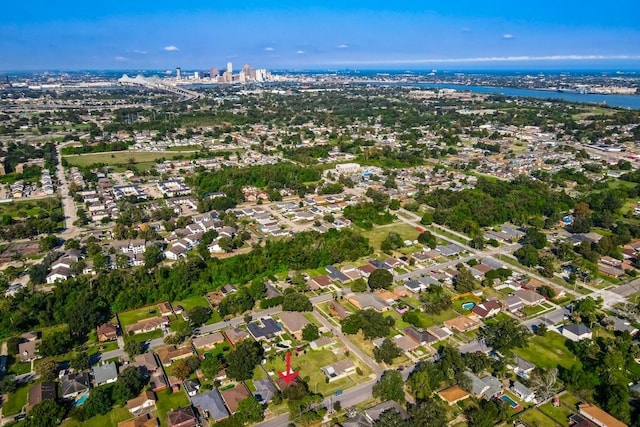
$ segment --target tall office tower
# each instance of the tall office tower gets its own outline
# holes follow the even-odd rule
[[[214,67],[213,66],[210,70],[210,76],[213,78],[217,77],[219,73],[219,72],[218,68]]]
[[[227,65],[227,72],[229,73],[233,73],[233,66],[232,62],[228,62]]]
[[[242,71],[245,76],[246,77],[248,78],[250,76],[251,68],[249,64],[244,64],[243,67],[243,71]]]
[[[182,68],[178,67],[176,69],[176,80],[180,80],[181,78],[181,69]]]
[[[199,80],[201,77],[201,73],[197,71],[195,72],[194,73],[194,80]]]

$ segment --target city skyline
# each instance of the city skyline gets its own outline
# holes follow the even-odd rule
[[[640,26],[636,21],[640,6],[634,1],[624,0],[612,8],[593,2],[576,2],[521,4],[514,2],[493,2],[487,5],[468,1],[426,6],[415,1],[399,5],[378,1],[346,5],[334,0],[321,3],[283,1],[267,7],[262,3],[249,0],[240,4],[217,4],[209,6],[186,6],[173,2],[138,1],[133,4],[115,4],[108,7],[93,4],[53,5],[45,2],[15,3],[5,5],[0,21],[0,70],[95,69],[196,69],[222,68],[228,62],[253,64],[274,69],[358,68],[363,69],[426,69],[430,68],[477,69],[640,68]]]

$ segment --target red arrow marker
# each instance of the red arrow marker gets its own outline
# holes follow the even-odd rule
[[[291,356],[290,352],[287,352],[286,357],[286,371],[284,372],[278,372],[278,374],[287,384],[291,383],[294,379],[298,377],[299,373],[298,371],[292,371],[291,368]]]

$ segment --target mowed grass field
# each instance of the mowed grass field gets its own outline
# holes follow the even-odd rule
[[[525,359],[543,368],[551,368],[561,366],[568,369],[575,364],[581,365],[579,360],[568,349],[565,344],[567,339],[559,333],[549,331],[543,336],[533,336],[529,341],[529,345],[524,348],[515,348],[514,352]]]
[[[376,226],[371,230],[363,231],[365,230],[359,230],[364,237],[368,238],[372,247],[376,250],[380,250],[380,245],[387,237],[390,232],[395,232],[399,234],[403,240],[416,240],[420,232],[410,225],[400,222],[396,222],[386,225]]]
[[[179,156],[184,156],[179,152],[145,152],[123,151],[117,152],[96,153],[62,156],[70,165],[83,167],[95,164],[119,165],[130,164],[135,165],[145,163],[152,163],[162,159],[173,159]]]

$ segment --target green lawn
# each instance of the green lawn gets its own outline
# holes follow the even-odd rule
[[[99,163],[110,165],[136,165],[142,163],[154,162],[161,159],[172,159],[183,154],[176,152],[144,152],[120,151],[118,152],[94,153],[83,155],[68,155],[63,157],[70,165],[83,167]]]
[[[521,420],[527,423],[528,426],[533,427],[540,427],[561,426],[565,426],[569,424],[565,422],[555,422],[555,420],[550,418],[538,409],[534,408],[520,415]]]
[[[167,417],[167,413],[180,407],[187,406],[190,402],[188,396],[182,390],[176,393],[170,393],[169,390],[165,390],[157,393],[157,399],[156,406],[159,418],[163,426],[166,426]]]
[[[438,314],[428,314],[423,312],[419,313],[423,320],[423,327],[426,328],[433,326],[437,326],[441,325],[446,320],[451,319],[459,315],[453,309],[449,309],[451,310],[444,311]]]
[[[210,308],[211,307],[209,303],[205,297],[201,296],[193,296],[182,300],[171,303],[174,308],[178,305],[180,305],[187,311],[188,311],[198,306],[206,307]]]
[[[119,422],[132,418],[131,414],[126,407],[114,407],[111,411],[104,415],[98,415],[82,422],[74,419],[69,419],[61,425],[64,427],[116,427]]]
[[[566,338],[555,332],[549,331],[542,337],[538,336],[534,336],[530,339],[528,347],[522,348],[518,348],[514,350],[515,353],[529,361],[543,368],[548,368],[560,366],[568,368],[575,364],[580,364],[579,360],[568,350],[565,344]]]
[[[403,240],[416,240],[419,233],[414,227],[402,222],[396,222],[386,225],[376,226],[371,230],[361,231],[361,234],[369,239],[371,247],[378,251],[383,240],[385,240],[390,232],[394,232],[399,234]]]
[[[163,333],[162,329],[157,329],[152,331],[131,336],[128,336],[124,339],[129,340],[133,340],[139,342],[148,341],[146,340],[151,340],[163,337]]]
[[[12,374],[19,375],[29,373],[31,370],[31,364],[28,362],[16,362],[12,364],[11,364],[8,369],[8,374]]]
[[[547,310],[543,305],[537,305],[533,306],[527,306],[521,309],[522,313],[528,316],[533,316]]]
[[[320,368],[334,363],[343,358],[335,355],[332,351],[326,350],[320,350],[316,351],[309,351],[305,354],[295,355],[292,354],[291,360],[292,368],[299,371],[302,378],[309,376],[308,384],[311,390],[327,396],[336,391],[352,387],[358,383],[362,377],[353,372],[349,377],[334,381],[330,383],[326,383],[324,374],[321,372]],[[268,371],[273,371],[277,376],[277,372],[285,370],[284,354],[282,354],[282,358],[278,357],[272,360],[268,361],[264,368]],[[351,359],[363,372],[363,376],[367,376],[371,372],[369,368],[361,363],[358,359],[352,357]]]
[[[127,326],[134,324],[139,321],[145,319],[161,315],[159,309],[156,304],[124,312],[118,313],[118,317],[123,330],[125,330]]]
[[[24,406],[26,405],[28,392],[30,388],[33,384],[29,383],[17,389],[14,393],[10,393],[7,398],[6,402],[3,402],[2,409],[2,414],[6,416],[7,415],[11,415],[19,413]]]
[[[481,303],[481,299],[472,295],[470,295],[457,299],[453,302],[453,309],[462,314],[465,314],[470,313],[471,309],[464,309],[463,310],[462,305],[469,302],[474,303],[474,305]]]
[[[562,404],[556,408],[551,401],[539,407],[539,410],[553,419],[560,423],[567,426],[569,416],[575,413],[568,407]]]

